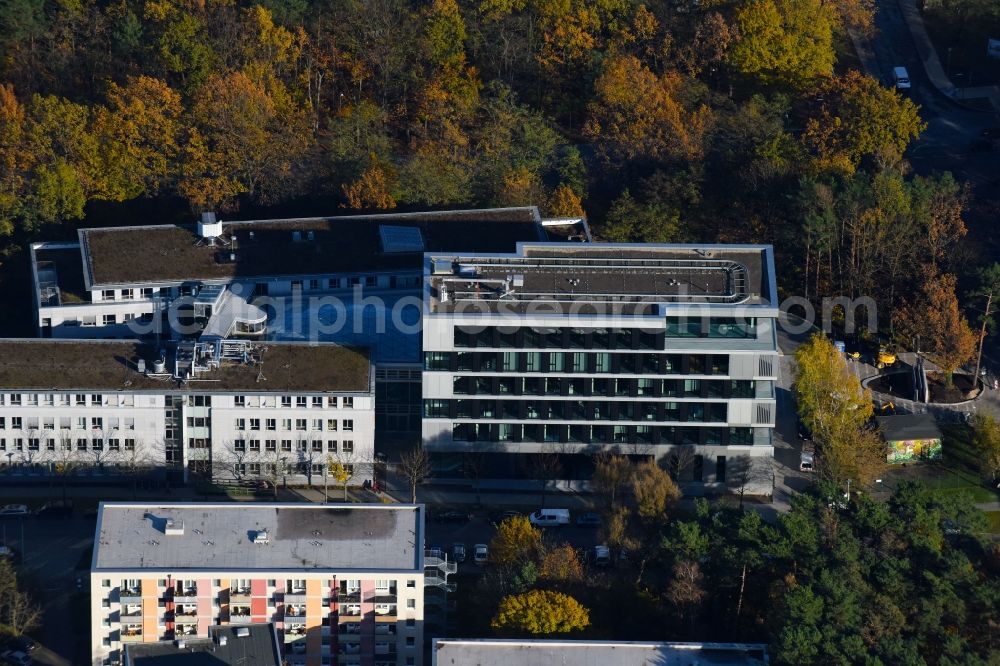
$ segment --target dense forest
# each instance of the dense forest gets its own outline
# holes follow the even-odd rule
[[[588,215],[599,236],[607,240],[771,242],[779,249],[781,284],[785,294],[875,296],[884,322],[922,284],[956,271],[969,192],[948,174],[913,175],[903,155],[924,127],[916,104],[859,72],[847,30],[870,34],[874,6],[867,0],[450,0],[6,0],[0,10],[0,241],[16,248],[32,237],[54,237],[100,202],[185,201],[192,211],[215,210],[231,215],[249,207],[312,199],[327,202],[322,212],[535,204],[547,215]],[[92,214],[86,224],[105,223]]]

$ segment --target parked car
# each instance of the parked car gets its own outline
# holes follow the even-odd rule
[[[9,504],[0,508],[0,516],[21,516],[28,515],[29,511],[27,506],[22,504]]]
[[[797,420],[797,434],[799,439],[803,441],[811,441],[812,437],[812,432],[801,420]]]
[[[529,515],[529,520],[531,524],[538,527],[559,526],[570,524],[570,517],[568,509],[556,509],[540,509]]]
[[[10,649],[26,653],[31,653],[36,647],[36,642],[28,636],[22,635],[9,640],[7,645]]]
[[[511,518],[523,515],[517,511],[509,510],[502,512],[495,512],[490,515],[490,523],[495,527],[499,525],[502,522]]]
[[[485,544],[476,544],[473,548],[473,559],[474,563],[480,566],[484,566],[488,560],[488,546]]]
[[[610,566],[611,560],[610,550],[608,546],[604,545],[598,545],[594,547],[594,562],[595,566],[603,568]]]
[[[464,544],[460,543],[454,543],[452,547],[452,559],[457,563],[463,563],[466,559],[466,548]]]
[[[601,518],[599,514],[595,512],[584,512],[577,515],[576,520],[576,525],[580,527],[599,527],[601,524]]]
[[[454,524],[463,524],[468,522],[471,520],[471,516],[467,513],[459,511],[445,511],[435,515],[435,522],[445,524],[445,523]]]
[[[23,652],[12,650],[8,650],[0,653],[0,657],[5,663],[17,666],[29,666],[33,663],[33,659]]]

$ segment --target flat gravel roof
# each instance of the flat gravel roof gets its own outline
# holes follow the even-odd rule
[[[369,504],[322,505],[277,503],[202,503],[156,504],[106,503],[101,505],[95,539],[96,544],[93,570],[236,571],[382,570],[405,571],[422,571],[423,516],[421,506]],[[166,534],[167,520],[178,526],[183,523],[183,534]],[[254,543],[260,531],[267,531],[267,543]]]

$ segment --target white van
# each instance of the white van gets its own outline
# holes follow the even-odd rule
[[[895,88],[901,91],[910,89],[911,85],[908,73],[905,67],[898,66],[893,69],[893,77]]]
[[[568,509],[540,509],[530,514],[529,520],[532,525],[540,527],[569,525],[570,521],[570,514]]]

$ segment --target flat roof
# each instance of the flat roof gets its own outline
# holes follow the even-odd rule
[[[431,254],[425,266],[431,289],[430,309],[437,312],[488,310],[522,311],[542,305],[563,310],[572,308],[582,314],[613,312],[652,314],[663,304],[756,305],[776,305],[770,246],[720,246],[621,244],[540,244],[520,243],[516,254],[488,255]]]
[[[167,571],[339,571],[423,571],[423,510],[422,505],[396,504],[219,503],[101,503],[97,522],[92,571],[160,570]],[[167,519],[183,527],[183,534],[165,534]],[[267,531],[267,543],[253,543],[259,531]]]
[[[927,439],[942,439],[942,434],[932,414],[902,414],[876,417],[884,437],[888,441],[926,440]]]
[[[303,391],[314,392],[369,392],[371,367],[367,349],[329,344],[256,342],[253,348],[263,353],[261,365],[224,362],[221,367],[199,374],[198,378],[182,385],[173,378],[147,376],[137,371],[137,360],[144,359],[148,370],[160,353],[155,347],[134,341],[24,339],[0,339],[0,390],[101,390],[168,393],[180,391],[187,393],[236,391],[271,393]],[[173,371],[173,361],[168,355],[167,372]]]
[[[434,639],[432,650],[432,662],[433,666],[549,666],[563,666],[568,663],[577,666],[763,666],[768,663],[767,646],[763,644],[596,641],[459,639]]]
[[[274,220],[222,221],[223,234],[213,244],[198,236],[196,224],[83,229],[79,231],[85,277],[91,287],[148,283],[152,284],[202,280],[324,274],[343,272],[405,269],[420,270],[421,252],[386,251],[381,245],[380,226],[419,228],[426,251],[481,252],[511,252],[518,241],[537,241],[547,239],[535,207],[513,208]]]
[[[124,644],[125,666],[281,666],[281,659],[274,625],[270,623],[236,625],[213,625],[209,627],[210,638],[181,637],[183,648],[173,641]]]

